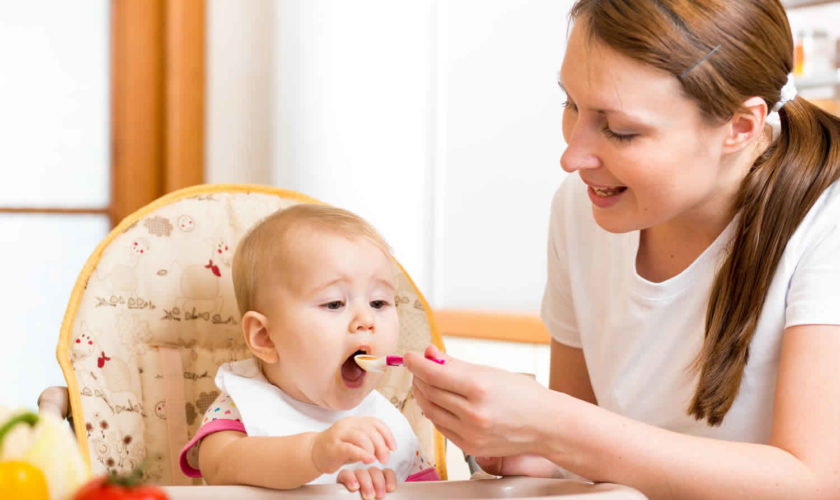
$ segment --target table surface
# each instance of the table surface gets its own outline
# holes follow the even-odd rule
[[[587,500],[643,500],[647,498],[636,490],[625,486],[606,483],[595,484],[569,479],[547,479],[523,477],[506,477],[497,479],[400,483],[395,491],[385,497],[389,500],[416,500],[432,498],[483,499],[503,498],[536,499],[557,498]],[[163,488],[172,500],[209,500],[234,498],[244,500],[274,500],[290,498],[308,498],[315,499],[340,498],[349,499],[360,498],[359,493],[348,492],[342,485],[310,485],[293,490],[279,491],[247,486],[169,486]]]

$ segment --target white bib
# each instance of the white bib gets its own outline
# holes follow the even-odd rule
[[[391,431],[397,443],[397,450],[391,453],[388,463],[384,465],[376,463],[380,467],[394,469],[398,481],[403,481],[417,470],[419,443],[407,420],[387,399],[376,391],[372,391],[357,407],[344,411],[326,409],[294,399],[266,379],[253,358],[221,364],[214,381],[219,389],[231,397],[240,413],[241,419],[248,436],[285,436],[309,432],[319,432],[327,429],[340,419],[352,416],[362,416],[375,417],[384,422]],[[307,484],[334,484],[340,469],[334,473],[322,475]],[[343,468],[355,469],[364,464],[347,464]]]

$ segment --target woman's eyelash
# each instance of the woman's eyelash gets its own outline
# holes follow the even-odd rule
[[[612,131],[609,127],[605,126],[602,130],[605,135],[610,139],[616,140],[619,142],[629,142],[635,138],[639,134],[619,134]]]
[[[611,130],[607,125],[602,128],[602,132],[610,139],[615,140],[619,142],[626,143],[631,141],[639,134],[619,134]],[[567,99],[562,102],[562,107],[571,111],[577,111],[576,105],[568,99]]]

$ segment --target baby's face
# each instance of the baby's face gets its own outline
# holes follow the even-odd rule
[[[280,362],[263,365],[268,379],[296,399],[330,409],[349,409],[358,405],[376,386],[382,374],[363,372],[354,362],[353,355],[360,353],[381,356],[394,353],[397,346],[399,328],[395,300],[394,273],[391,260],[380,248],[362,237],[352,240],[325,232],[305,230],[298,232],[288,250],[288,264],[276,270],[264,294],[264,312],[269,324],[269,334],[275,345]]]

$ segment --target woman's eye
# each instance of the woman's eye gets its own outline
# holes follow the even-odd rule
[[[337,310],[341,308],[344,305],[342,301],[332,301],[327,303],[323,304],[323,308],[324,307],[331,310]]]
[[[575,104],[569,100],[566,100],[562,102],[562,107],[565,109],[572,111],[577,111],[577,108]]]
[[[613,131],[608,127],[605,126],[602,130],[605,135],[610,139],[615,140],[619,142],[629,142],[633,139],[639,135],[637,134],[619,134]]]
[[[371,301],[370,305],[375,309],[381,309],[388,306],[389,305],[388,301],[382,300],[373,300],[375,301]]]

